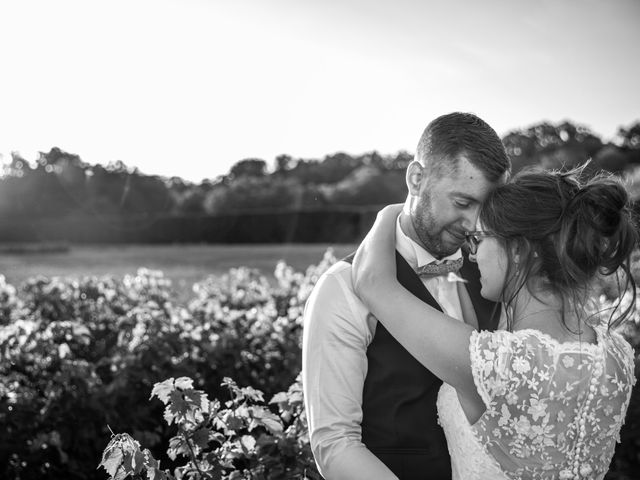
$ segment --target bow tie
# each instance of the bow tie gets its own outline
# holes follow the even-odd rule
[[[458,272],[463,264],[463,258],[459,258],[459,259],[447,261],[439,264],[432,262],[426,265],[421,266],[416,269],[416,273],[421,277],[433,277],[442,275],[446,275],[451,272]]]

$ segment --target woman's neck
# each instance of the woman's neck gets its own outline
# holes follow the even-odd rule
[[[592,329],[586,325],[570,302],[563,301],[562,297],[553,293],[542,291],[536,292],[535,296],[524,287],[514,300],[512,313],[513,323],[513,330],[536,329],[562,342],[580,340],[588,342],[595,339],[595,335]]]

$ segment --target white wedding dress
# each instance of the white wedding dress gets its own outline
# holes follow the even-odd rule
[[[452,480],[579,479],[602,479],[607,472],[625,415],[635,379],[633,373],[633,353],[630,346],[619,334],[607,332],[606,328],[597,328],[597,345],[574,342],[561,343],[536,330],[484,332],[473,332],[470,342],[470,355],[474,381],[487,409],[478,421],[471,426],[461,406],[455,389],[445,383],[441,388],[437,403],[440,423],[445,432],[452,463]]]

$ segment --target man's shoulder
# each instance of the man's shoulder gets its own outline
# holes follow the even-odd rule
[[[345,275],[345,272],[350,272],[352,267],[351,262],[346,261],[342,259],[335,262],[325,273],[331,275]]]
[[[334,326],[341,331],[351,328],[364,338],[371,340],[371,327],[367,319],[368,310],[357,296],[354,290],[351,277],[352,267],[350,263],[341,260],[332,265],[329,269],[322,274],[316,283],[307,301],[305,311],[305,324],[308,328],[312,325],[322,325],[327,328]]]
[[[333,284],[337,283],[348,288],[350,290],[352,285],[351,276],[352,264],[343,260],[339,260],[323,273],[316,284],[316,288],[323,288],[323,285],[327,284]]]

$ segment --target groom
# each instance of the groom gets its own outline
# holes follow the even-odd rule
[[[451,466],[444,435],[437,421],[436,400],[441,381],[411,356],[369,313],[352,291],[350,257],[335,264],[320,278],[307,302],[304,315],[303,356],[303,384],[311,447],[320,472],[327,480],[348,479],[395,478],[393,474],[402,480],[451,479]],[[451,113],[437,118],[428,125],[420,139],[414,160],[407,168],[406,177],[408,196],[396,226],[396,239],[398,278],[405,287],[425,302],[453,317],[462,319],[459,290],[466,287],[473,302],[482,329],[494,329],[497,325],[496,305],[480,297],[479,275],[476,265],[464,258],[460,249],[465,237],[463,232],[474,230],[480,205],[492,188],[505,180],[509,173],[510,163],[500,139],[492,128],[477,116],[466,113]],[[430,274],[420,279],[415,271],[430,263]],[[465,278],[466,284],[451,280],[457,275]],[[462,269],[452,276],[446,274],[462,265]]]

